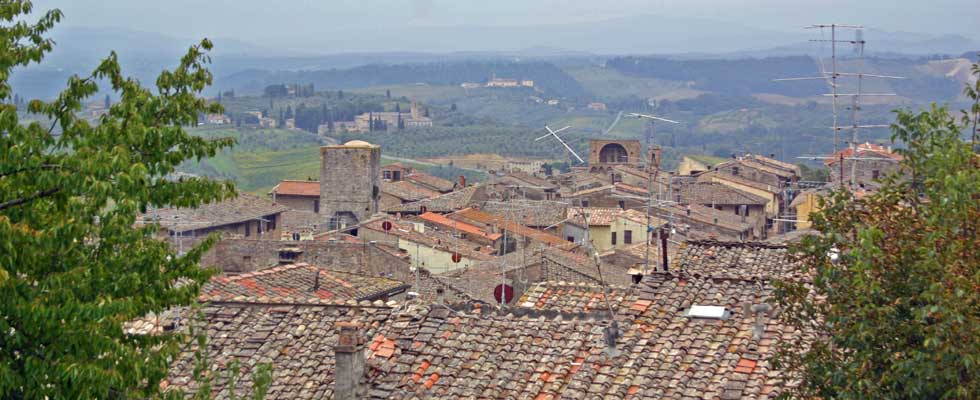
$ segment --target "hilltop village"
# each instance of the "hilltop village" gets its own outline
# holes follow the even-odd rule
[[[192,209],[155,209],[143,214],[139,224],[158,224],[160,237],[182,253],[211,233],[220,231],[221,239],[201,261],[222,271],[201,290],[203,326],[210,340],[206,350],[215,366],[238,362],[245,374],[234,390],[220,380],[212,390],[224,397],[250,388],[249,367],[270,362],[274,371],[268,398],[643,398],[773,398],[794,384],[771,367],[776,343],[807,335],[779,324],[772,299],[774,279],[807,281],[788,253],[787,245],[813,233],[807,218],[830,187],[846,186],[860,195],[874,190],[878,177],[898,171],[900,157],[888,148],[866,143],[825,157],[832,182],[803,182],[798,166],[753,153],[713,162],[685,157],[677,171],[661,170],[661,149],[635,140],[590,140],[587,164],[563,172],[501,167],[479,184],[442,179],[399,163],[381,165],[382,147],[360,140],[320,147],[321,164],[319,180],[283,180],[263,197],[240,192],[237,198]],[[151,334],[181,328],[187,310],[177,309],[127,325],[132,334]],[[163,386],[197,391],[193,376],[195,348],[189,348],[175,362]]]

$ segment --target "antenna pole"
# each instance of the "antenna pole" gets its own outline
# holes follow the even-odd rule
[[[834,136],[834,152],[836,153],[839,149],[839,137],[838,114],[838,101],[837,80],[838,76],[837,69],[836,46],[836,24],[831,24],[831,47],[832,69],[831,83],[833,96],[832,101],[833,122]]]

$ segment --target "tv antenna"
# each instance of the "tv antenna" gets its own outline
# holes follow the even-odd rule
[[[648,165],[647,172],[647,176],[648,180],[647,184],[648,196],[646,199],[646,207],[645,211],[646,217],[646,258],[644,274],[649,273],[650,268],[649,255],[649,246],[651,239],[651,234],[654,229],[652,226],[651,212],[650,207],[654,204],[653,191],[653,185],[660,171],[659,165],[661,160],[655,160],[648,159],[647,162],[654,165]],[[679,124],[680,122],[661,117],[646,114],[636,113],[630,113],[629,115],[636,118],[649,121],[650,127],[645,136],[645,143],[646,151],[649,157],[652,148],[656,123],[661,122],[673,124]],[[657,189],[656,204],[661,205],[671,202],[664,198],[662,191],[663,185],[657,181]],[[668,196],[672,195],[672,179],[668,176]],[[656,238],[657,242],[661,242],[661,229],[656,227]],[[673,222],[672,216],[669,222]],[[666,247],[662,251],[666,252]]]
[[[821,42],[830,44],[831,56],[831,70],[827,72],[822,59],[818,56],[821,70],[820,75],[815,77],[801,77],[776,79],[773,81],[826,80],[831,89],[831,93],[822,95],[832,98],[833,124],[831,128],[834,132],[834,155],[842,150],[840,144],[840,130],[851,130],[851,139],[849,144],[856,157],[859,130],[866,128],[888,128],[888,124],[859,124],[859,113],[862,96],[896,96],[896,93],[866,93],[862,91],[864,78],[894,79],[904,79],[906,77],[864,73],[864,47],[866,42],[863,38],[863,25],[835,24],[813,24],[804,29],[830,29],[831,36],[829,40],[825,39],[811,39],[810,42]],[[838,72],[838,43],[851,44],[857,56],[858,72]],[[840,105],[839,97],[851,97],[851,124],[842,126],[839,121]],[[852,93],[840,93],[839,77],[851,77],[856,79],[856,91]],[[838,39],[837,29],[847,29],[855,31],[855,36],[853,40]],[[851,185],[856,185],[856,162],[852,162],[851,169]],[[840,186],[845,185],[842,170],[839,179]]]
[[[536,138],[535,141],[539,141],[548,137],[552,136],[562,144],[567,151],[577,159],[581,163],[586,162],[560,137],[556,134],[572,127],[566,126],[562,128],[555,131],[546,125],[545,128],[549,133],[540,137]]]

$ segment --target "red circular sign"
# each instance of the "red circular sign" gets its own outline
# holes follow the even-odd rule
[[[494,292],[494,297],[497,302],[501,304],[501,299],[503,295],[503,303],[510,303],[514,296],[514,290],[511,286],[504,284],[500,284],[495,287]]]
[[[420,206],[420,213],[426,213],[427,211],[427,207],[425,206]]]
[[[462,260],[462,256],[457,252],[453,252],[452,255],[452,260],[454,263],[458,263]]]
[[[382,224],[382,226],[383,230],[388,231],[390,231],[392,228],[392,223],[389,221],[384,221]]]

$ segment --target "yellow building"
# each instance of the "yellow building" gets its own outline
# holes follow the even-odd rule
[[[790,208],[795,209],[796,213],[796,229],[808,229],[812,227],[812,223],[810,220],[810,214],[816,212],[820,211],[819,200],[822,196],[821,192],[813,190],[800,193],[790,204]]]
[[[647,216],[641,211],[631,209],[622,211],[611,224],[609,229],[610,249],[625,249],[639,243],[643,243],[646,239]],[[655,217],[650,217],[650,226],[658,227],[665,222]]]

